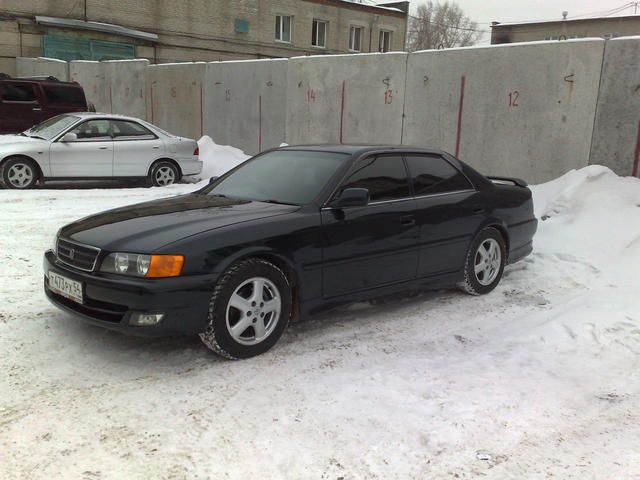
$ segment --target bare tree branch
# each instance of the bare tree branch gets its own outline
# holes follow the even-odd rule
[[[482,32],[478,30],[478,25],[467,17],[457,3],[446,1],[442,3],[429,0],[428,3],[419,5],[415,16],[411,16],[409,23],[408,40],[407,50],[411,51],[440,48],[447,48],[473,45],[482,37]]]

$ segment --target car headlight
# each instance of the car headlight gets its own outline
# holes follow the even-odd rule
[[[139,277],[154,278],[158,278],[175,277],[180,275],[184,262],[184,256],[180,255],[152,255],[129,253],[116,252],[108,255],[103,261],[100,268],[100,272],[105,272]]]

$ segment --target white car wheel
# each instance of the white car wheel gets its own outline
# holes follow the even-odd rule
[[[3,166],[2,171],[2,180],[5,186],[11,189],[27,189],[32,187],[38,180],[38,171],[33,161],[27,159],[17,158],[8,160]]]

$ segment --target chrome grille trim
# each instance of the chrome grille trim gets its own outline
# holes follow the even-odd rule
[[[102,249],[95,247],[66,239],[66,238],[59,237],[57,240],[56,256],[61,262],[69,266],[83,271],[90,272],[95,271],[96,265]],[[72,249],[64,245],[67,244],[78,248],[78,250],[74,249],[77,253],[77,255],[85,261],[73,261],[77,258],[66,255],[61,251],[65,250],[68,251]]]

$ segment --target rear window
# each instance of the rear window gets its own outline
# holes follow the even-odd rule
[[[15,83],[3,82],[0,86],[0,94],[3,102],[31,102],[35,101],[35,93],[32,85],[27,83]]]
[[[87,106],[82,89],[73,87],[59,86],[43,85],[43,89],[48,102],[83,107]]]

